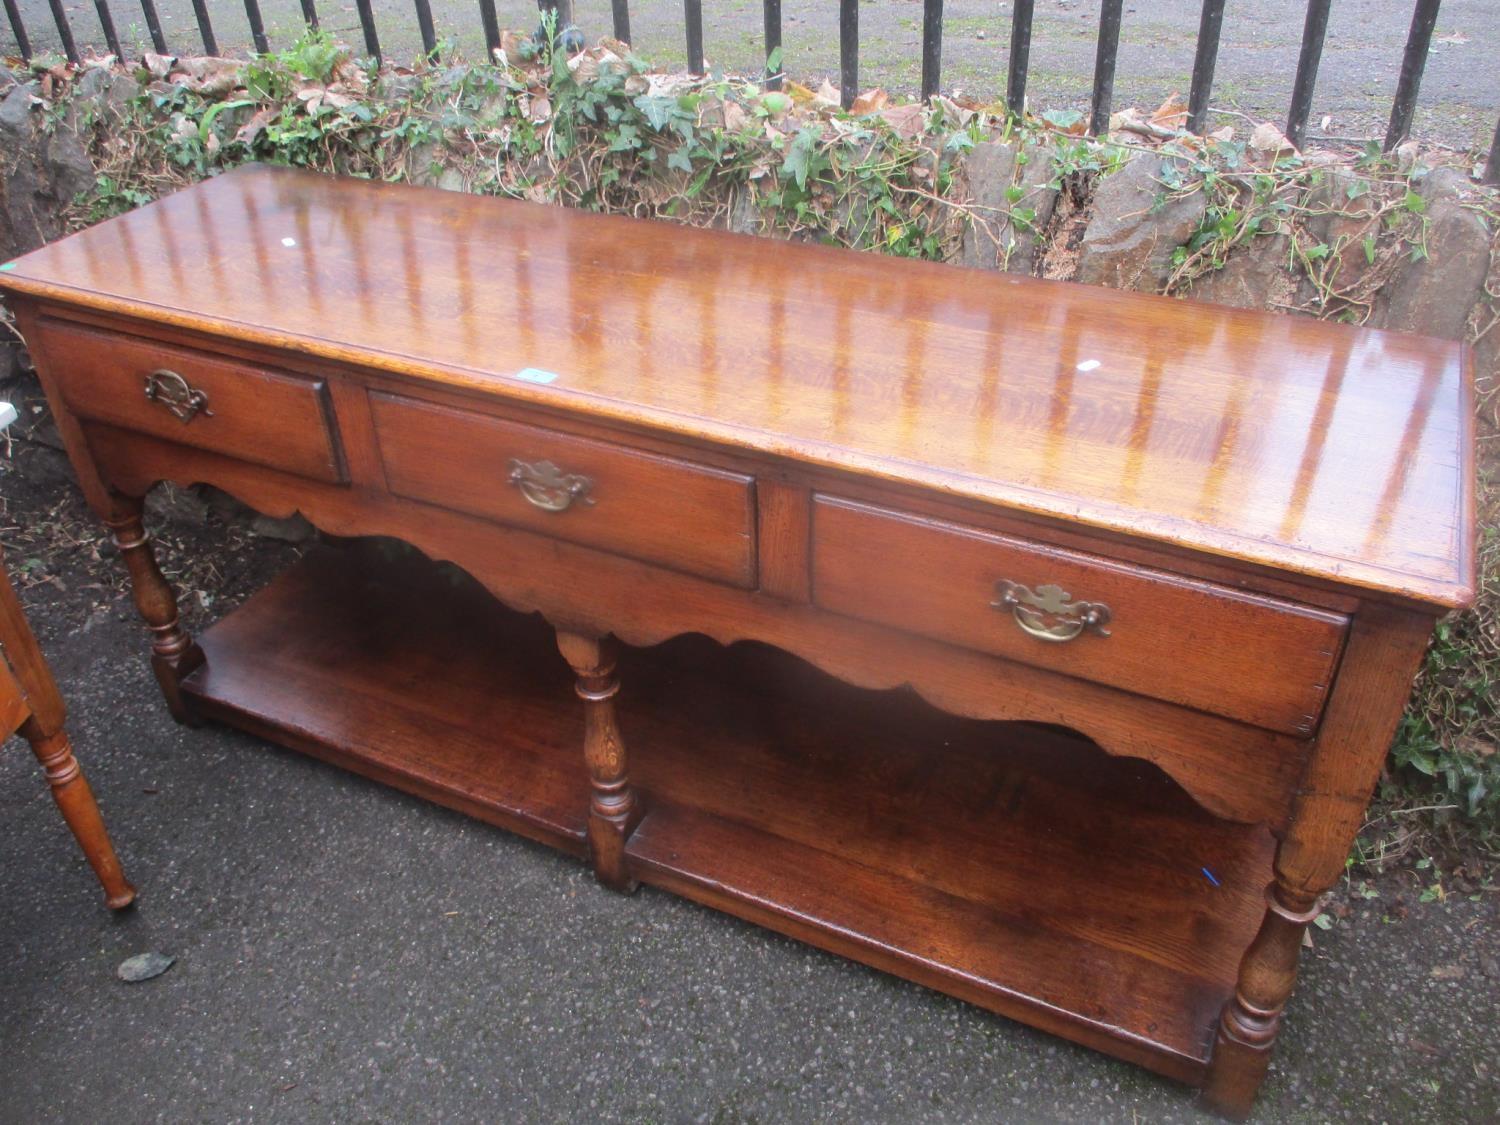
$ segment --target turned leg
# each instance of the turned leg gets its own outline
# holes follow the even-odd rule
[[[135,900],[136,891],[126,880],[91,789],[73,753],[70,742],[65,732],[44,733],[40,723],[32,716],[21,726],[20,733],[27,740],[44,769],[54,800],[103,888],[108,906],[116,911],[128,906]]]
[[[624,844],[640,819],[640,810],[628,778],[625,747],[618,728],[613,699],[620,686],[615,673],[615,655],[613,641],[559,630],[557,634],[558,647],[577,677],[576,692],[585,704],[585,758],[590,777],[591,791],[588,833],[591,854],[597,879],[608,888],[624,892],[634,891],[638,883],[629,875]]]
[[[1295,983],[1299,956],[1305,930],[1318,914],[1319,895],[1297,890],[1278,878],[1266,891],[1267,908],[1260,927],[1242,961],[1235,994],[1225,1006],[1217,1029],[1212,1066],[1202,1097],[1209,1106],[1224,1115],[1238,1119],[1247,1115],[1268,1069],[1273,1044],[1280,1027],[1281,1015]]]
[[[1366,605],[1352,623],[1339,674],[1308,758],[1275,859],[1264,918],[1240,964],[1235,992],[1221,1013],[1202,1097],[1209,1107],[1230,1118],[1245,1117],[1265,1076],[1283,1011],[1295,983],[1303,934],[1318,912],[1319,899],[1340,877],[1431,632],[1431,619],[1383,607]]]
[[[115,513],[105,519],[130,574],[135,604],[152,633],[152,667],[172,715],[178,722],[192,724],[196,722],[180,692],[180,682],[203,663],[203,653],[180,625],[176,596],[159,569],[142,519],[143,503],[137,498],[115,497]]]

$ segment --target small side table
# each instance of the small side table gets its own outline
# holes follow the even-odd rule
[[[94,797],[64,729],[65,707],[5,571],[0,555],[0,739],[16,732],[26,739],[42,765],[56,803],[104,889],[107,906],[118,911],[130,905],[136,899],[136,891],[126,879]]]

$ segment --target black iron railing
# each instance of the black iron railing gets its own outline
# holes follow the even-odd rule
[[[1388,152],[1408,137],[1441,0],[1416,0],[1384,142]],[[1304,142],[1318,70],[1327,31],[1331,0],[1310,0],[1284,133],[1298,147]],[[1226,0],[1203,0],[1188,102],[1187,128],[1198,134],[1206,130]],[[1122,0],[1102,0],[1089,127],[1095,135],[1108,129],[1122,19]],[[1013,0],[1006,104],[1013,113],[1023,113],[1028,80],[1034,0]],[[845,109],[859,94],[859,0],[839,0],[839,88]],[[941,89],[944,0],[924,0],[921,42],[921,94],[925,101]],[[781,0],[763,0],[766,86],[779,89],[783,74]],[[702,0],[684,0],[684,29],[688,66],[693,73],[704,73]],[[371,0],[355,0],[366,53],[380,61],[381,51]],[[429,0],[413,0],[424,53],[436,57],[439,43]],[[48,0],[62,48],[70,62],[81,61],[62,0]],[[16,0],[2,0],[21,56],[30,59],[33,49]],[[494,0],[477,0],[487,48],[500,47],[500,29]],[[270,48],[258,0],[243,0],[256,50],[265,54]],[[108,0],[94,0],[106,44],[119,58],[123,55]],[[209,54],[219,53],[205,0],[191,0],[204,49]],[[153,0],[140,0],[148,32],[156,52],[169,53]],[[630,42],[629,0],[611,0],[614,37]],[[1500,128],[1498,124],[1485,168],[1486,182],[1500,183]],[[572,24],[572,0],[538,0],[541,8],[555,12],[559,28]],[[304,21],[315,29],[319,24],[314,0],[300,0]]]

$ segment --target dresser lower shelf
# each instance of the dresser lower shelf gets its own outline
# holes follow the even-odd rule
[[[840,683],[785,654],[751,643],[726,648],[694,635],[621,656],[620,722],[644,815],[627,844],[632,873],[647,882],[1194,1084],[1204,1077],[1216,1021],[1262,913],[1273,842],[1265,829],[1216,821],[1152,765],[1113,758],[1069,733],[1036,726],[977,722],[943,715],[907,692],[868,692]],[[581,707],[544,621],[505,610],[463,577],[422,562],[383,567],[324,547],[312,553],[200,638],[208,661],[183,684],[196,711],[583,857],[588,796]]]

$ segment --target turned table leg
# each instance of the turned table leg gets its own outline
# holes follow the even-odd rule
[[[1221,1013],[1202,1097],[1209,1108],[1236,1119],[1246,1116],[1265,1077],[1284,1008],[1296,982],[1299,954],[1305,930],[1317,915],[1320,898],[1341,875],[1430,635],[1431,619],[1373,604],[1362,609],[1352,624],[1339,675],[1310,751],[1288,824],[1275,854],[1273,883],[1266,892],[1267,908],[1260,927],[1240,963],[1235,993]]]
[[[1300,892],[1278,879],[1266,891],[1267,908],[1261,925],[1241,963],[1235,995],[1225,1006],[1218,1026],[1209,1080],[1203,1092],[1205,1103],[1222,1114],[1239,1119],[1247,1115],[1266,1074],[1282,1013],[1296,981],[1300,949],[1306,927],[1317,916],[1319,895]]]
[[[615,671],[615,646],[610,638],[599,638],[558,630],[558,647],[577,677],[575,690],[585,706],[585,758],[590,777],[591,793],[588,832],[591,855],[597,879],[611,889],[628,893],[636,888],[638,882],[630,877],[624,845],[640,818],[640,809],[628,778],[625,746],[619,731],[613,699],[620,687]]]
[[[178,722],[192,724],[196,722],[180,692],[180,682],[203,663],[203,653],[181,626],[175,594],[159,569],[142,517],[144,503],[138,498],[116,497],[114,511],[105,521],[129,571],[135,604],[152,633],[152,667],[172,715]]]
[[[28,742],[43,767],[53,798],[104,890],[108,907],[118,910],[128,906],[136,899],[136,891],[125,878],[122,868],[109,837],[92,791],[77,761],[66,733],[61,730],[48,734],[34,716],[20,726],[20,733]]]

